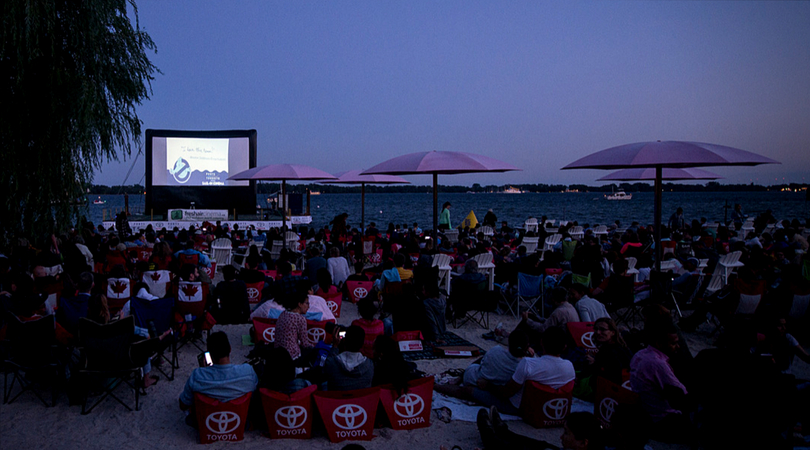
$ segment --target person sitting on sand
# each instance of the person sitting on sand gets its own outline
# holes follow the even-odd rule
[[[287,350],[291,357],[299,367],[307,367],[310,362],[310,355],[316,344],[310,337],[307,331],[307,325],[305,315],[309,309],[310,302],[307,290],[300,289],[285,297],[282,303],[285,309],[278,317],[275,330],[275,348],[281,347]],[[298,283],[303,287],[306,281]]]
[[[639,394],[641,404],[653,422],[653,438],[668,441],[681,441],[692,433],[692,425],[685,407],[688,393],[686,388],[676,376],[669,362],[669,358],[675,355],[679,348],[678,330],[671,324],[659,323],[655,330],[651,330],[652,334],[650,345],[637,353],[630,362],[631,371],[630,384],[633,391]]]
[[[521,415],[521,403],[525,384],[529,381],[534,381],[556,390],[576,379],[575,370],[571,362],[560,357],[567,345],[568,333],[559,328],[554,327],[545,331],[542,336],[541,344],[544,354],[540,357],[523,357],[516,366],[515,372],[504,387],[493,392],[479,389],[475,391],[475,400],[487,406],[497,406],[500,410],[512,415]]]
[[[570,303],[574,305],[577,312],[578,312],[580,321],[585,322],[593,322],[600,318],[609,318],[610,316],[605,307],[601,302],[588,296],[586,286],[580,283],[575,283],[568,289],[568,299]]]
[[[191,240],[186,241],[182,250],[175,252],[174,257],[177,259],[181,259],[181,256],[185,256],[190,257],[197,256],[198,260],[198,265],[202,267],[210,267],[210,260],[208,256],[204,254],[199,251],[194,249],[194,242],[195,241]]]
[[[585,358],[588,365],[581,371],[580,378],[590,378],[588,382],[593,392],[596,390],[596,377],[602,377],[618,385],[622,384],[622,375],[625,370],[629,372],[631,358],[632,354],[620,333],[616,324],[611,318],[600,318],[595,321],[594,326],[593,342],[598,350],[595,354],[589,354]]]
[[[401,281],[405,281],[412,280],[414,275],[413,270],[405,268],[406,259],[405,255],[401,253],[397,253],[394,257],[394,262],[396,269],[399,274]]]
[[[495,406],[507,406],[502,411],[512,414],[519,415],[521,410],[521,402],[525,384],[529,381],[534,381],[554,389],[558,389],[574,380],[576,376],[573,365],[570,361],[562,359],[560,355],[565,351],[569,337],[566,331],[558,327],[553,327],[546,330],[542,336],[541,343],[544,354],[540,357],[523,358],[518,364],[512,378],[503,389],[501,398],[507,400],[498,402]]]
[[[215,288],[212,303],[212,312],[218,324],[234,324],[247,323],[251,311],[245,282],[236,278],[236,269],[231,265],[225,265],[222,269],[223,281],[219,282]]]
[[[535,355],[534,351],[529,345],[528,337],[525,332],[518,330],[509,335],[509,348],[499,345],[492,348],[476,363],[471,364],[466,368],[460,385],[447,384],[443,385],[436,385],[433,389],[443,394],[471,401],[475,401],[488,406],[494,403],[492,395],[502,388],[511,380],[520,361],[525,357],[531,357]]]
[[[341,256],[339,247],[332,247],[329,252],[330,257],[327,261],[327,268],[332,278],[334,284],[338,286],[342,286],[351,274],[348,262],[345,258]]]
[[[547,319],[538,317],[525,310],[521,315],[522,319],[520,323],[516,326],[515,330],[522,330],[526,331],[532,344],[537,345],[541,334],[550,329],[554,328],[565,329],[567,322],[579,322],[580,318],[575,308],[567,300],[568,292],[563,288],[557,288],[552,291],[550,301],[556,307]],[[494,338],[505,337],[509,334],[496,329],[493,333]]]
[[[389,384],[393,384],[395,389],[401,392],[407,387],[407,382],[423,375],[423,372],[418,371],[415,362],[405,361],[397,342],[393,340],[390,336],[380,335],[375,338],[373,346],[373,356],[374,372],[372,384],[374,386]]]
[[[384,325],[383,321],[379,319],[374,319],[378,309],[372,299],[367,297],[359,301],[357,306],[358,312],[361,318],[354,320],[350,325],[362,327],[365,332],[365,340],[364,345],[361,351],[366,357],[373,357],[374,340],[378,336],[384,334]]]
[[[180,409],[184,411],[190,411],[186,422],[196,427],[196,417],[193,411],[194,403],[194,394],[198,393],[223,402],[228,402],[256,389],[258,382],[258,378],[252,367],[247,364],[233,365],[230,360],[231,347],[227,336],[223,331],[211,333],[207,341],[207,348],[214,365],[194,369],[186,383],[179,400]]]
[[[425,314],[422,329],[423,334],[428,341],[435,341],[446,332],[446,300],[440,293],[437,283],[427,283],[422,286],[422,302]]]
[[[346,329],[345,337],[341,338],[339,332],[340,328],[336,327],[333,337],[333,345],[323,366],[323,371],[328,391],[347,391],[367,388],[371,387],[374,374],[374,363],[361,353],[365,338],[365,332],[360,326],[351,326]]]

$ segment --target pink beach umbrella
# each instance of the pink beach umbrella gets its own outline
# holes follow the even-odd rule
[[[364,222],[365,184],[410,184],[410,182],[398,176],[388,175],[361,175],[361,170],[354,170],[336,173],[337,180],[321,181],[325,184],[361,184],[361,232],[364,228]]]
[[[433,179],[433,227],[435,240],[438,224],[438,174],[456,174],[490,172],[501,172],[522,170],[514,166],[486,156],[462,152],[438,151],[430,152],[417,152],[396,157],[374,166],[362,172],[362,175],[384,174],[393,175],[424,174],[431,174]]]
[[[656,247],[655,269],[660,271],[661,255],[661,203],[663,171],[666,167],[679,169],[712,166],[753,166],[763,164],[779,164],[775,160],[750,152],[730,147],[705,143],[677,141],[655,141],[627,144],[602,150],[582,158],[562,168],[563,170],[572,169],[605,169],[650,168],[655,169],[655,199],[654,212]]]
[[[256,167],[236,174],[229,177],[232,180],[273,180],[282,182],[282,198],[286,200],[286,180],[308,180],[337,179],[336,177],[324,171],[308,166],[303,165],[281,164],[272,164],[270,165]],[[282,209],[282,231],[285,235],[287,228],[286,221],[286,203]],[[285,244],[286,247],[286,239],[282,239]]]
[[[688,169],[664,168],[662,172],[662,180],[672,181],[677,180],[713,180],[725,178],[717,174],[706,170],[694,168]],[[596,181],[634,181],[655,180],[656,172],[655,168],[634,168],[630,169],[622,169],[600,178]]]

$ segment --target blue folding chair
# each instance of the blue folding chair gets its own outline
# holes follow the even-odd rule
[[[518,287],[516,296],[515,309],[510,308],[515,316],[520,314],[521,305],[525,305],[528,311],[538,314],[536,307],[539,301],[541,308],[540,316],[544,318],[544,304],[542,300],[543,296],[543,275],[535,276],[522,273],[518,273]]]
[[[130,310],[133,317],[136,328],[141,328],[149,331],[151,339],[160,336],[172,327],[173,314],[175,299],[171,297],[162,298],[150,301],[142,299],[134,296],[130,301]],[[179,364],[177,356],[177,348],[175,336],[171,335],[163,340],[169,339],[167,345],[161,347],[156,356],[164,360],[169,363],[171,367],[170,372],[165,371],[160,365],[156,365],[158,370],[165,375],[170,382],[174,379],[175,368],[179,368]],[[171,357],[167,358],[164,354],[167,348],[171,351]],[[151,336],[154,332],[155,336]]]

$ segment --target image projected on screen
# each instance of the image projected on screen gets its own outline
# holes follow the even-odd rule
[[[224,186],[228,184],[227,179],[229,175],[229,139],[193,138],[166,138],[166,168],[167,172],[166,185],[173,186]]]

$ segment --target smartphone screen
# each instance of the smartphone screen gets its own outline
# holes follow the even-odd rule
[[[338,334],[341,339],[345,338],[346,332],[347,331],[340,331]]]
[[[209,352],[203,352],[198,355],[198,363],[200,367],[205,367],[214,365],[211,356]]]

